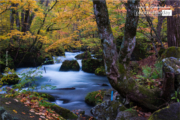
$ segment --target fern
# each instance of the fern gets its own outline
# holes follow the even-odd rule
[[[150,77],[152,69],[153,68],[149,67],[147,65],[141,68],[144,70],[142,70],[145,78],[146,78]]]

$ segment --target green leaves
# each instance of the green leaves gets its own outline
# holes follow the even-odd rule
[[[179,94],[180,94],[180,92],[178,93],[177,92],[176,90],[175,93],[173,97],[171,99],[177,100],[178,103],[180,101],[178,97],[178,94]]]

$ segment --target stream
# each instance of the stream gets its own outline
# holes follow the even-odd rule
[[[65,52],[65,57],[61,56],[56,57],[62,61],[59,63],[57,63],[49,65],[43,65],[39,70],[43,71],[42,76],[44,77],[36,77],[37,81],[36,82],[38,86],[37,92],[42,92],[47,93],[55,97],[56,98],[55,102],[52,102],[64,108],[71,110],[80,109],[84,110],[86,115],[91,115],[90,110],[92,106],[87,105],[84,100],[85,100],[85,96],[90,92],[95,91],[102,89],[108,89],[112,88],[106,76],[98,76],[93,73],[89,73],[82,71],[82,65],[81,60],[77,60],[80,66],[80,71],[73,71],[63,72],[59,71],[59,70],[64,60],[68,60],[77,59],[74,57],[78,54],[82,53],[84,52],[78,52],[74,53],[70,52]],[[56,88],[70,88],[74,86],[75,90],[57,90],[48,88],[47,90],[41,90],[40,86],[43,85],[47,85],[45,84],[49,85],[56,86]],[[15,72],[21,73],[28,68],[18,68]],[[109,85],[108,86],[104,86],[98,85],[104,83]],[[28,69],[34,70],[37,68],[30,68]],[[46,68],[46,72],[45,74],[44,67]],[[55,57],[52,58],[55,60]]]

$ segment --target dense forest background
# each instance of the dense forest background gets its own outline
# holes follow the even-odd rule
[[[59,54],[64,52],[66,50],[78,49],[81,50],[85,49],[94,50],[100,54],[102,54],[101,42],[98,36],[97,26],[94,15],[92,1],[80,1],[78,0],[70,2],[68,1],[44,0],[36,1],[32,0],[26,1],[19,0],[11,1],[5,0],[7,1],[1,1],[1,6],[0,13],[1,17],[0,24],[1,32],[0,30],[1,40],[1,55],[1,64],[5,66],[5,49],[10,52],[8,57],[9,62],[9,67],[18,67],[28,65],[24,63],[28,58],[29,54],[36,53],[37,58],[30,58],[33,63],[29,63],[30,66],[36,64],[38,65],[41,60],[40,56],[44,58],[47,52],[54,52],[58,50]],[[151,24],[146,20],[146,17],[140,17],[138,25],[136,38],[138,39],[137,43],[142,44],[147,47],[141,48],[143,49],[150,48],[152,45],[151,37],[158,39],[156,34],[160,35],[159,39],[165,42],[167,41],[167,18],[160,17],[153,15],[150,20]],[[121,40],[124,34],[124,30],[126,17],[126,9],[124,3],[126,1],[118,0],[114,1],[110,0],[107,3],[109,14],[110,21],[114,37]],[[148,2],[143,0],[141,3],[143,7],[147,5],[149,6],[157,4],[153,1]],[[143,9],[140,11],[148,11],[159,10],[156,8],[152,8],[147,10]],[[151,32],[151,27],[155,30],[157,32]],[[154,44],[159,44],[155,40]],[[163,10],[161,7],[159,11]]]
[[[19,83],[20,78],[16,75],[14,69],[26,67],[36,67],[47,64],[54,64],[54,57],[65,56],[65,52],[77,52],[82,51],[85,52],[75,57],[77,60],[69,61],[63,61],[62,65],[59,71],[65,71],[72,70],[79,71],[80,67],[77,59],[82,59],[82,70],[85,72],[94,73],[98,75],[106,76],[112,88],[122,99],[123,106],[119,113],[127,109],[131,111],[135,109],[138,113],[136,117],[143,117],[148,119],[155,120],[161,115],[166,115],[166,111],[158,116],[158,110],[164,107],[171,110],[174,120],[178,119],[178,110],[180,95],[179,64],[180,28],[180,1],[162,0],[134,0],[70,0],[0,0],[0,69],[1,75],[0,84],[8,82],[14,84],[18,83],[16,87],[22,90],[22,85],[28,85],[25,83]],[[46,102],[41,104],[43,99],[39,94],[28,91],[24,91],[24,93],[18,93],[11,88],[7,88],[7,93],[11,90],[11,94],[4,94],[4,96],[9,97],[16,96],[21,102],[25,102],[29,106],[43,105],[39,108],[42,112],[46,107],[54,108],[56,113],[61,113],[58,119],[62,116],[65,118],[77,118],[78,114],[70,112]],[[101,90],[87,94],[85,102],[93,103],[94,107],[90,111],[96,119],[101,118],[103,113],[107,118],[118,119],[118,113],[110,115],[104,111],[103,104],[106,103],[110,108],[114,106],[104,99],[106,94]],[[29,82],[35,81],[35,77],[28,76],[34,74],[36,70],[21,75]],[[163,13],[157,14],[164,10],[172,10],[172,16],[162,16]],[[59,90],[74,90],[77,88],[59,88]],[[47,115],[51,112],[47,112],[46,117],[50,120],[52,116]],[[115,103],[117,107],[120,103],[110,100]],[[61,111],[65,111],[69,114],[62,114]],[[166,106],[173,104],[170,108]],[[108,86],[106,83],[101,86]],[[99,111],[99,106],[103,108]],[[174,111],[172,107],[176,107]],[[44,66],[45,73],[47,72]],[[90,120],[94,119],[92,116]],[[129,102],[127,105],[126,100]],[[110,110],[111,113],[115,112]],[[39,104],[37,101],[41,101]],[[113,110],[118,108],[112,108]],[[35,89],[34,85],[32,88]],[[5,99],[0,99],[6,101]],[[32,99],[36,101],[35,103]]]

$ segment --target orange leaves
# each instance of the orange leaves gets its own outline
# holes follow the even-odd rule
[[[24,112],[22,112],[22,114],[27,114]]]
[[[39,101],[43,98],[32,96],[33,97],[28,97],[33,94],[29,93],[30,94],[25,93],[27,94],[20,93],[22,94],[18,95],[16,101],[17,99],[21,99],[20,101],[24,103],[26,105],[32,107],[30,108],[33,108],[28,111],[34,113],[37,115],[39,115],[40,118],[38,119],[41,120],[45,119],[52,120],[59,120],[58,116],[59,117],[60,117],[63,119],[61,120],[65,120],[60,116],[54,111],[53,111],[49,108],[42,106],[40,106],[38,101]],[[33,114],[29,113],[21,112],[21,114],[27,114],[31,115],[28,117],[33,118],[36,117]],[[16,109],[15,111],[14,109],[13,112],[17,113]],[[35,102],[30,101],[33,99]]]

